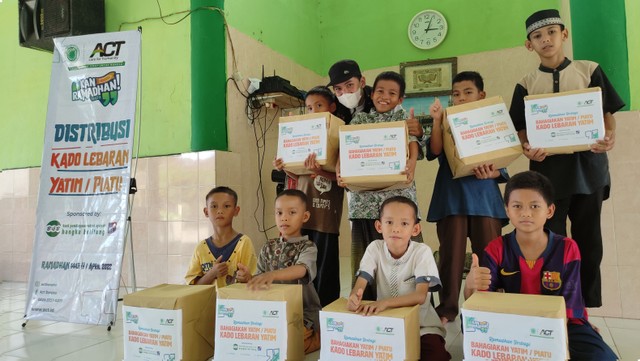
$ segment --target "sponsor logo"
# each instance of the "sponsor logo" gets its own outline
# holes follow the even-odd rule
[[[346,135],[345,137],[345,141],[346,145],[355,144],[359,144],[360,138],[360,136]]]
[[[397,134],[391,134],[389,135],[384,135],[384,140],[387,141],[392,141],[397,139]]]
[[[326,321],[327,331],[331,332],[332,331],[343,332],[344,328],[344,322],[340,321],[336,321],[332,318],[327,318]]]
[[[460,127],[458,126],[468,125],[468,118],[464,118],[454,117],[452,120],[454,128],[455,127]]]
[[[318,123],[311,126],[312,131],[313,130],[317,130],[322,129],[322,123]]]
[[[544,271],[543,274],[542,279],[542,283],[543,287],[549,290],[557,290],[561,287],[562,283],[561,277],[559,272]]]
[[[386,335],[394,335],[394,328],[392,327],[388,327],[378,326],[377,325],[375,334]]]
[[[592,130],[588,130],[584,132],[585,137],[589,139],[596,139],[600,136],[599,135],[598,129],[594,129]]]
[[[482,333],[488,333],[490,324],[486,321],[479,321],[474,317],[465,317],[465,332],[474,332],[478,331]]]
[[[139,319],[138,315],[133,313],[129,311],[127,311],[125,315],[125,322],[127,323],[131,323],[138,324],[139,320]]]
[[[233,318],[235,312],[233,307],[226,307],[223,305],[218,305],[218,311],[217,313],[218,317],[224,317]]]
[[[516,274],[520,272],[521,271],[511,271],[513,272],[506,271],[503,267],[500,271],[500,274],[506,276],[511,276]]]
[[[531,114],[534,115],[535,115],[539,113],[547,113],[548,111],[548,105],[531,104]]]
[[[577,103],[577,107],[589,107],[595,104],[593,99],[588,99],[583,101],[578,101]]]
[[[277,310],[263,310],[263,317],[268,318],[279,318],[279,311]]]
[[[109,222],[108,225],[107,233],[110,234],[114,233],[117,229],[117,222]]]
[[[112,41],[114,42],[97,43],[92,52],[89,59],[97,59],[102,60],[106,58],[114,59],[118,57],[122,47],[125,43],[125,41]]]
[[[555,338],[553,335],[554,330],[548,329],[541,329],[531,328],[530,331],[530,336],[535,337],[550,339],[554,339]]]
[[[164,326],[173,326],[175,325],[174,321],[176,321],[172,318],[170,319],[160,319],[160,324]]]
[[[280,130],[280,134],[283,135],[292,134],[293,130],[293,127],[282,126]]]
[[[73,62],[77,60],[79,55],[79,48],[75,45],[70,45],[65,48],[65,55],[68,61]]]
[[[492,111],[491,114],[492,117],[498,116],[502,116],[504,113],[504,109],[500,109],[496,111]]]
[[[114,71],[112,71],[100,77],[89,77],[80,79],[72,82],[71,87],[71,101],[98,101],[105,107],[110,104],[115,105],[118,100],[119,92],[121,89],[121,74]]]
[[[507,143],[511,143],[516,142],[516,135],[514,134],[508,134],[503,138]]]
[[[62,226],[60,222],[56,220],[53,220],[48,223],[47,224],[45,230],[46,234],[50,237],[56,237],[61,232],[62,228]]]

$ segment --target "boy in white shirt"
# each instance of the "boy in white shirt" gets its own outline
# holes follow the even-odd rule
[[[421,360],[439,361],[452,359],[445,347],[445,331],[436,312],[429,301],[429,292],[437,291],[441,286],[435,261],[431,249],[424,243],[411,242],[411,237],[419,234],[421,229],[417,216],[418,212],[417,205],[411,200],[402,196],[395,196],[387,199],[381,204],[379,219],[375,223],[377,231],[383,235],[383,240],[376,240],[368,246],[362,259],[355,284],[348,301],[348,309],[365,315],[376,314],[386,309],[391,308],[420,305]],[[377,301],[367,304],[361,304],[363,291],[368,283],[375,284],[377,291]]]

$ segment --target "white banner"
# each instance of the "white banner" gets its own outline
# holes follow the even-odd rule
[[[137,30],[54,39],[55,44],[50,85],[34,244],[25,314],[27,319],[49,320],[106,325],[115,320],[124,245],[133,141],[140,45],[140,35]]]

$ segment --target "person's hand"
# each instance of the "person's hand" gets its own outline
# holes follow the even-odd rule
[[[242,283],[246,283],[250,280],[251,280],[252,276],[247,266],[243,265],[242,263],[238,263],[237,266],[238,269],[236,275],[236,281]]]
[[[491,283],[491,274],[489,269],[485,267],[480,267],[478,257],[475,253],[472,256],[472,262],[470,270],[466,278],[465,285],[467,289],[475,290],[479,290],[483,291],[488,290]]]
[[[542,162],[548,155],[545,150],[544,148],[532,148],[528,142],[523,143],[523,152],[526,157],[531,160]]]
[[[410,110],[408,119],[406,119],[408,130],[409,135],[416,136],[417,138],[421,138],[424,134],[424,131],[419,121],[415,118],[414,113],[414,109],[413,106]]]
[[[595,141],[597,142],[591,145],[591,151],[595,153],[604,153],[608,151],[612,150],[615,144],[615,131],[606,130],[604,139]]]
[[[226,277],[228,273],[228,266],[227,262],[223,262],[222,260],[222,256],[220,256],[215,262],[210,271],[208,272],[213,272],[216,278]]]
[[[407,161],[405,169],[402,173],[407,175],[407,180],[405,183],[409,184],[414,180],[416,164],[416,160],[411,158],[407,160]]]
[[[493,164],[483,164],[481,165],[473,168],[473,171],[477,179],[491,179],[495,178],[499,175],[499,171],[496,171]]]
[[[317,174],[321,171],[321,167],[319,163],[316,161],[316,157],[317,157],[315,153],[312,153],[308,155],[309,156],[305,159],[304,164],[305,168],[312,171],[316,174]]]
[[[281,158],[277,158],[273,160],[273,165],[276,170],[281,171],[283,170],[285,165],[283,159]]]
[[[338,162],[336,164],[335,170],[336,178],[336,182],[338,186],[343,188],[347,187],[347,186],[346,182],[345,184],[341,176],[340,165],[339,159]]]
[[[252,290],[268,289],[273,282],[274,278],[273,272],[266,272],[253,277],[248,281],[247,286],[249,288]]]
[[[348,300],[347,307],[349,311],[355,312],[360,308],[361,304],[361,302],[364,290],[360,287],[356,292],[356,293],[351,294]]]
[[[443,110],[440,100],[436,97],[434,101],[429,108],[429,113],[432,118],[433,118],[434,122],[434,124],[438,123],[442,120],[444,111]]]
[[[363,315],[367,316],[371,315],[375,315],[387,309],[388,308],[387,301],[385,300],[382,300],[378,301],[363,305],[361,305],[360,309],[358,312]]]

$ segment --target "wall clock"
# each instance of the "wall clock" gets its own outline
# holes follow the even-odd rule
[[[447,34],[448,28],[446,19],[441,13],[435,10],[423,10],[415,15],[410,22],[408,28],[408,35],[411,43],[418,48],[423,49],[431,49],[441,44],[444,40]]]

